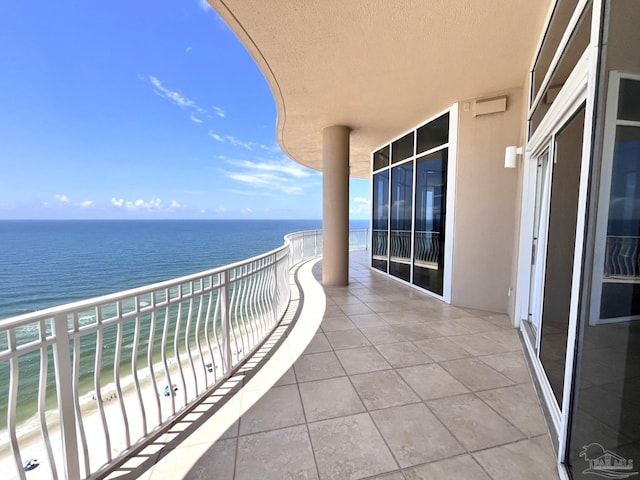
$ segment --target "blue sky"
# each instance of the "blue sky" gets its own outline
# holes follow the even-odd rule
[[[84,2],[67,0],[35,3],[23,0],[4,0],[0,19],[0,219],[203,218],[321,218],[321,173],[303,167],[287,158],[278,147],[275,134],[276,110],[270,89],[248,53],[214,11],[201,0]],[[370,189],[368,180],[351,180],[351,218],[368,218]]]

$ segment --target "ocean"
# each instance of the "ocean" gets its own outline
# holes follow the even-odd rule
[[[284,235],[297,231],[321,229],[321,220],[104,220],[83,221],[0,221],[0,320],[54,306],[125,290],[202,271],[240,261],[266,252],[282,245]],[[19,423],[25,422],[34,415],[39,364],[34,357],[34,362],[21,362],[21,404],[33,406],[17,411]],[[8,388],[8,364],[0,364],[0,429],[5,428]],[[369,226],[369,221],[351,221],[351,228],[364,228]],[[22,382],[34,383],[32,387]]]

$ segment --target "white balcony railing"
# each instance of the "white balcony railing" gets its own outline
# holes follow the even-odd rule
[[[35,450],[43,452],[37,469],[47,470],[44,478],[63,479],[91,478],[101,475],[133,449],[155,438],[175,417],[225,381],[261,344],[275,328],[287,309],[290,297],[289,271],[291,267],[322,252],[322,231],[307,231],[287,235],[283,247],[242,262],[160,283],[14,317],[0,322],[0,411],[6,407],[6,424],[0,424],[0,457],[14,464],[15,476],[3,469],[3,477],[26,479],[24,464]],[[350,231],[351,250],[368,248],[368,228]]]
[[[390,236],[388,230],[373,230],[372,251],[373,258],[380,259],[387,259],[387,237],[389,234],[390,244],[390,259],[395,262],[408,264],[411,263],[411,248],[412,230],[391,230]],[[436,231],[415,231],[414,242],[414,252],[413,256],[415,265],[428,268],[437,268],[439,258],[441,253],[440,242],[440,234]]]
[[[605,260],[604,277],[608,280],[635,281],[640,280],[640,236],[607,236],[606,243]]]

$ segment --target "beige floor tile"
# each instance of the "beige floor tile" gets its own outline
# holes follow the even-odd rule
[[[349,316],[354,315],[368,314],[375,313],[368,306],[363,303],[359,303],[355,304],[340,305],[340,307],[345,314]]]
[[[467,388],[437,364],[429,364],[400,368],[397,371],[411,388],[424,400],[429,400],[461,394],[470,392]]]
[[[337,350],[367,346],[371,345],[365,336],[357,329],[350,330],[345,330],[326,332],[326,336],[333,349]]]
[[[474,356],[486,355],[505,352],[510,350],[499,343],[497,343],[479,334],[472,334],[468,335],[456,336],[449,337],[453,342],[467,351]]]
[[[504,329],[497,329],[492,331],[482,333],[482,336],[491,340],[501,345],[506,349],[510,351],[522,351],[522,346],[517,330],[513,329],[508,330]]]
[[[238,436],[239,430],[239,420],[237,420],[234,424],[225,431],[220,437],[220,439],[223,439],[230,438]]]
[[[290,385],[296,383],[295,373],[294,372],[292,367],[286,371],[283,375],[274,385],[274,387],[277,387],[286,385]]]
[[[441,366],[454,377],[466,386],[473,391],[485,390],[513,385],[514,382],[498,372],[477,358],[467,358],[463,359],[455,360],[440,363]]]
[[[315,354],[303,355],[298,359],[294,365],[295,374],[299,382],[304,382],[341,376],[346,374],[334,352],[324,352]]]
[[[400,343],[385,344],[376,346],[377,349],[394,368],[430,363],[434,361],[415,345],[410,342],[398,342]]]
[[[443,338],[445,337],[422,340],[413,343],[436,362],[471,357],[470,353],[455,343],[449,338]]]
[[[379,314],[387,312],[398,312],[403,310],[403,305],[389,301],[376,300],[372,302],[367,302],[367,306],[373,311]]]
[[[479,359],[509,378],[516,383],[529,383],[532,381],[530,373],[522,352],[507,352],[505,353],[501,353],[477,357]]]
[[[335,378],[304,383],[300,383],[299,387],[303,405],[307,420],[310,422],[343,416],[364,412],[365,408],[363,404],[347,376]]]
[[[370,478],[366,480],[405,480],[405,477],[402,472],[392,472],[394,473],[385,474],[378,476],[372,477],[368,477]]]
[[[405,470],[404,473],[406,480],[450,480],[454,478],[468,480],[492,480],[484,471],[480,465],[469,455],[462,455],[455,457],[441,460],[424,465]]]
[[[350,377],[353,384],[363,402],[369,410],[373,410],[412,403],[420,402],[420,399],[394,370],[384,370],[382,371],[354,375]]]
[[[423,403],[411,404],[371,412],[372,417],[401,467],[407,467],[462,453],[464,449]]]
[[[399,325],[419,323],[425,323],[425,314],[423,313],[411,310],[407,310],[405,306],[405,309],[395,312],[384,312],[379,314],[388,324],[393,325]]]
[[[397,332],[400,332],[403,337],[404,338],[409,341],[419,341],[431,338],[437,337],[441,337],[440,333],[433,329],[427,324],[422,323],[418,324],[398,325],[394,327]]]
[[[216,480],[234,480],[234,475],[237,437],[236,438],[224,439],[219,440],[202,455],[186,476],[178,475],[185,480],[206,480],[215,476]]]
[[[323,352],[331,351],[332,349],[324,333],[320,332],[321,333],[316,333],[308,345],[304,352],[304,354],[318,353]]]
[[[498,327],[487,320],[482,318],[470,317],[466,317],[464,318],[457,319],[450,321],[453,323],[461,326],[467,329],[472,333],[481,333],[486,332],[495,331],[499,329]]]
[[[548,431],[536,393],[533,387],[527,383],[519,385],[480,392],[476,394],[509,421],[527,436],[535,436],[544,434]]]
[[[288,428],[239,437],[237,455],[235,480],[254,480],[258,479],[271,480],[315,479],[319,478],[317,472],[306,426],[302,425]]]
[[[497,447],[474,453],[474,457],[492,477],[495,480],[553,480],[559,478],[555,459],[547,436],[545,436]]]
[[[356,327],[350,319],[343,313],[341,315],[333,317],[324,318],[321,324],[321,327],[324,332],[346,330],[351,329],[355,329]]]
[[[398,328],[400,326],[386,326],[382,327],[370,327],[361,329],[362,333],[367,337],[372,344],[377,345],[401,342],[410,340],[406,332]]]
[[[473,451],[512,442],[523,438],[523,434],[500,416],[481,400],[473,394],[469,394],[426,402],[428,406],[456,437],[468,451]]]
[[[287,385],[289,386],[276,387],[272,388],[254,405],[241,417],[239,433],[242,435],[281,428],[296,425],[303,424],[305,421],[297,385]]]
[[[398,466],[393,457],[368,414],[356,415],[315,422],[308,425],[319,473],[321,479],[332,479],[341,480],[358,479],[397,470]]]
[[[472,331],[464,326],[461,322],[459,323],[455,321],[447,320],[436,320],[428,323],[429,327],[430,327],[437,332],[442,336],[463,335],[472,333]]]
[[[331,305],[327,305],[325,309],[324,315],[324,319],[338,316],[343,316],[344,314],[345,313],[341,310],[339,306],[334,303]]]
[[[363,347],[361,348],[349,349],[336,351],[336,354],[340,361],[346,372],[350,375],[388,369],[392,368],[374,347]]]
[[[358,328],[362,328],[382,326],[388,326],[387,322],[385,322],[378,314],[372,313],[370,314],[354,315],[350,315],[350,319]]]

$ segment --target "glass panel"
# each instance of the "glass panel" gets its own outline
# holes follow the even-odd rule
[[[591,468],[591,462],[607,456],[618,461],[620,468],[608,470],[622,474],[638,472],[640,465],[640,247],[640,127],[617,127],[613,159],[611,185],[606,235],[602,234],[605,245],[604,264],[596,265],[604,274],[601,284],[593,286],[592,295],[600,293],[600,311],[589,313],[592,317],[582,325],[583,332],[576,381],[574,416],[572,424],[569,457],[575,479],[595,478],[585,468]],[[627,478],[610,476],[606,478]]]
[[[637,81],[629,79],[621,79],[620,86],[620,99],[618,107],[618,118],[621,120],[640,121],[640,81]]]
[[[545,235],[542,228],[546,226],[545,222],[541,222],[542,218],[547,218],[548,212],[548,204],[549,186],[548,175],[549,153],[547,149],[537,160],[536,183],[532,248],[528,314],[526,324],[534,345],[537,345],[537,338],[539,330],[540,315],[541,281],[543,273],[544,257],[544,242],[539,240]]]
[[[390,148],[388,145],[374,153],[374,171],[389,166],[389,154]]]
[[[448,143],[449,129],[449,114],[447,113],[417,129],[417,154],[430,150],[438,146]]]
[[[389,273],[406,281],[410,281],[411,249],[412,200],[413,170],[412,162],[392,168],[391,181],[391,217],[390,256]]]
[[[537,59],[533,71],[533,93],[532,98],[535,98],[540,88],[540,86],[549,68],[552,59],[557,49],[561,39],[565,31],[578,3],[578,0],[559,0],[554,10]]]
[[[588,45],[590,40],[592,7],[590,5],[583,13],[575,30],[572,35],[566,48],[540,101],[532,115],[530,125],[530,137],[536,131],[547,112],[551,106]]]
[[[544,283],[541,329],[540,350],[539,356],[559,406],[562,405],[568,330],[577,218],[578,198],[584,123],[584,106],[568,123],[556,137],[555,146],[555,160],[552,173],[546,264]]]
[[[373,177],[373,209],[372,222],[373,226],[372,239],[372,267],[387,273],[388,265],[388,239],[389,227],[388,223],[389,217],[389,170],[377,173]]]
[[[444,252],[446,205],[447,148],[418,159],[416,163],[415,218],[414,249],[414,266],[413,283],[440,295],[443,295]]]
[[[414,155],[414,132],[412,132],[397,140],[392,143],[392,163],[396,163],[411,157]]]

